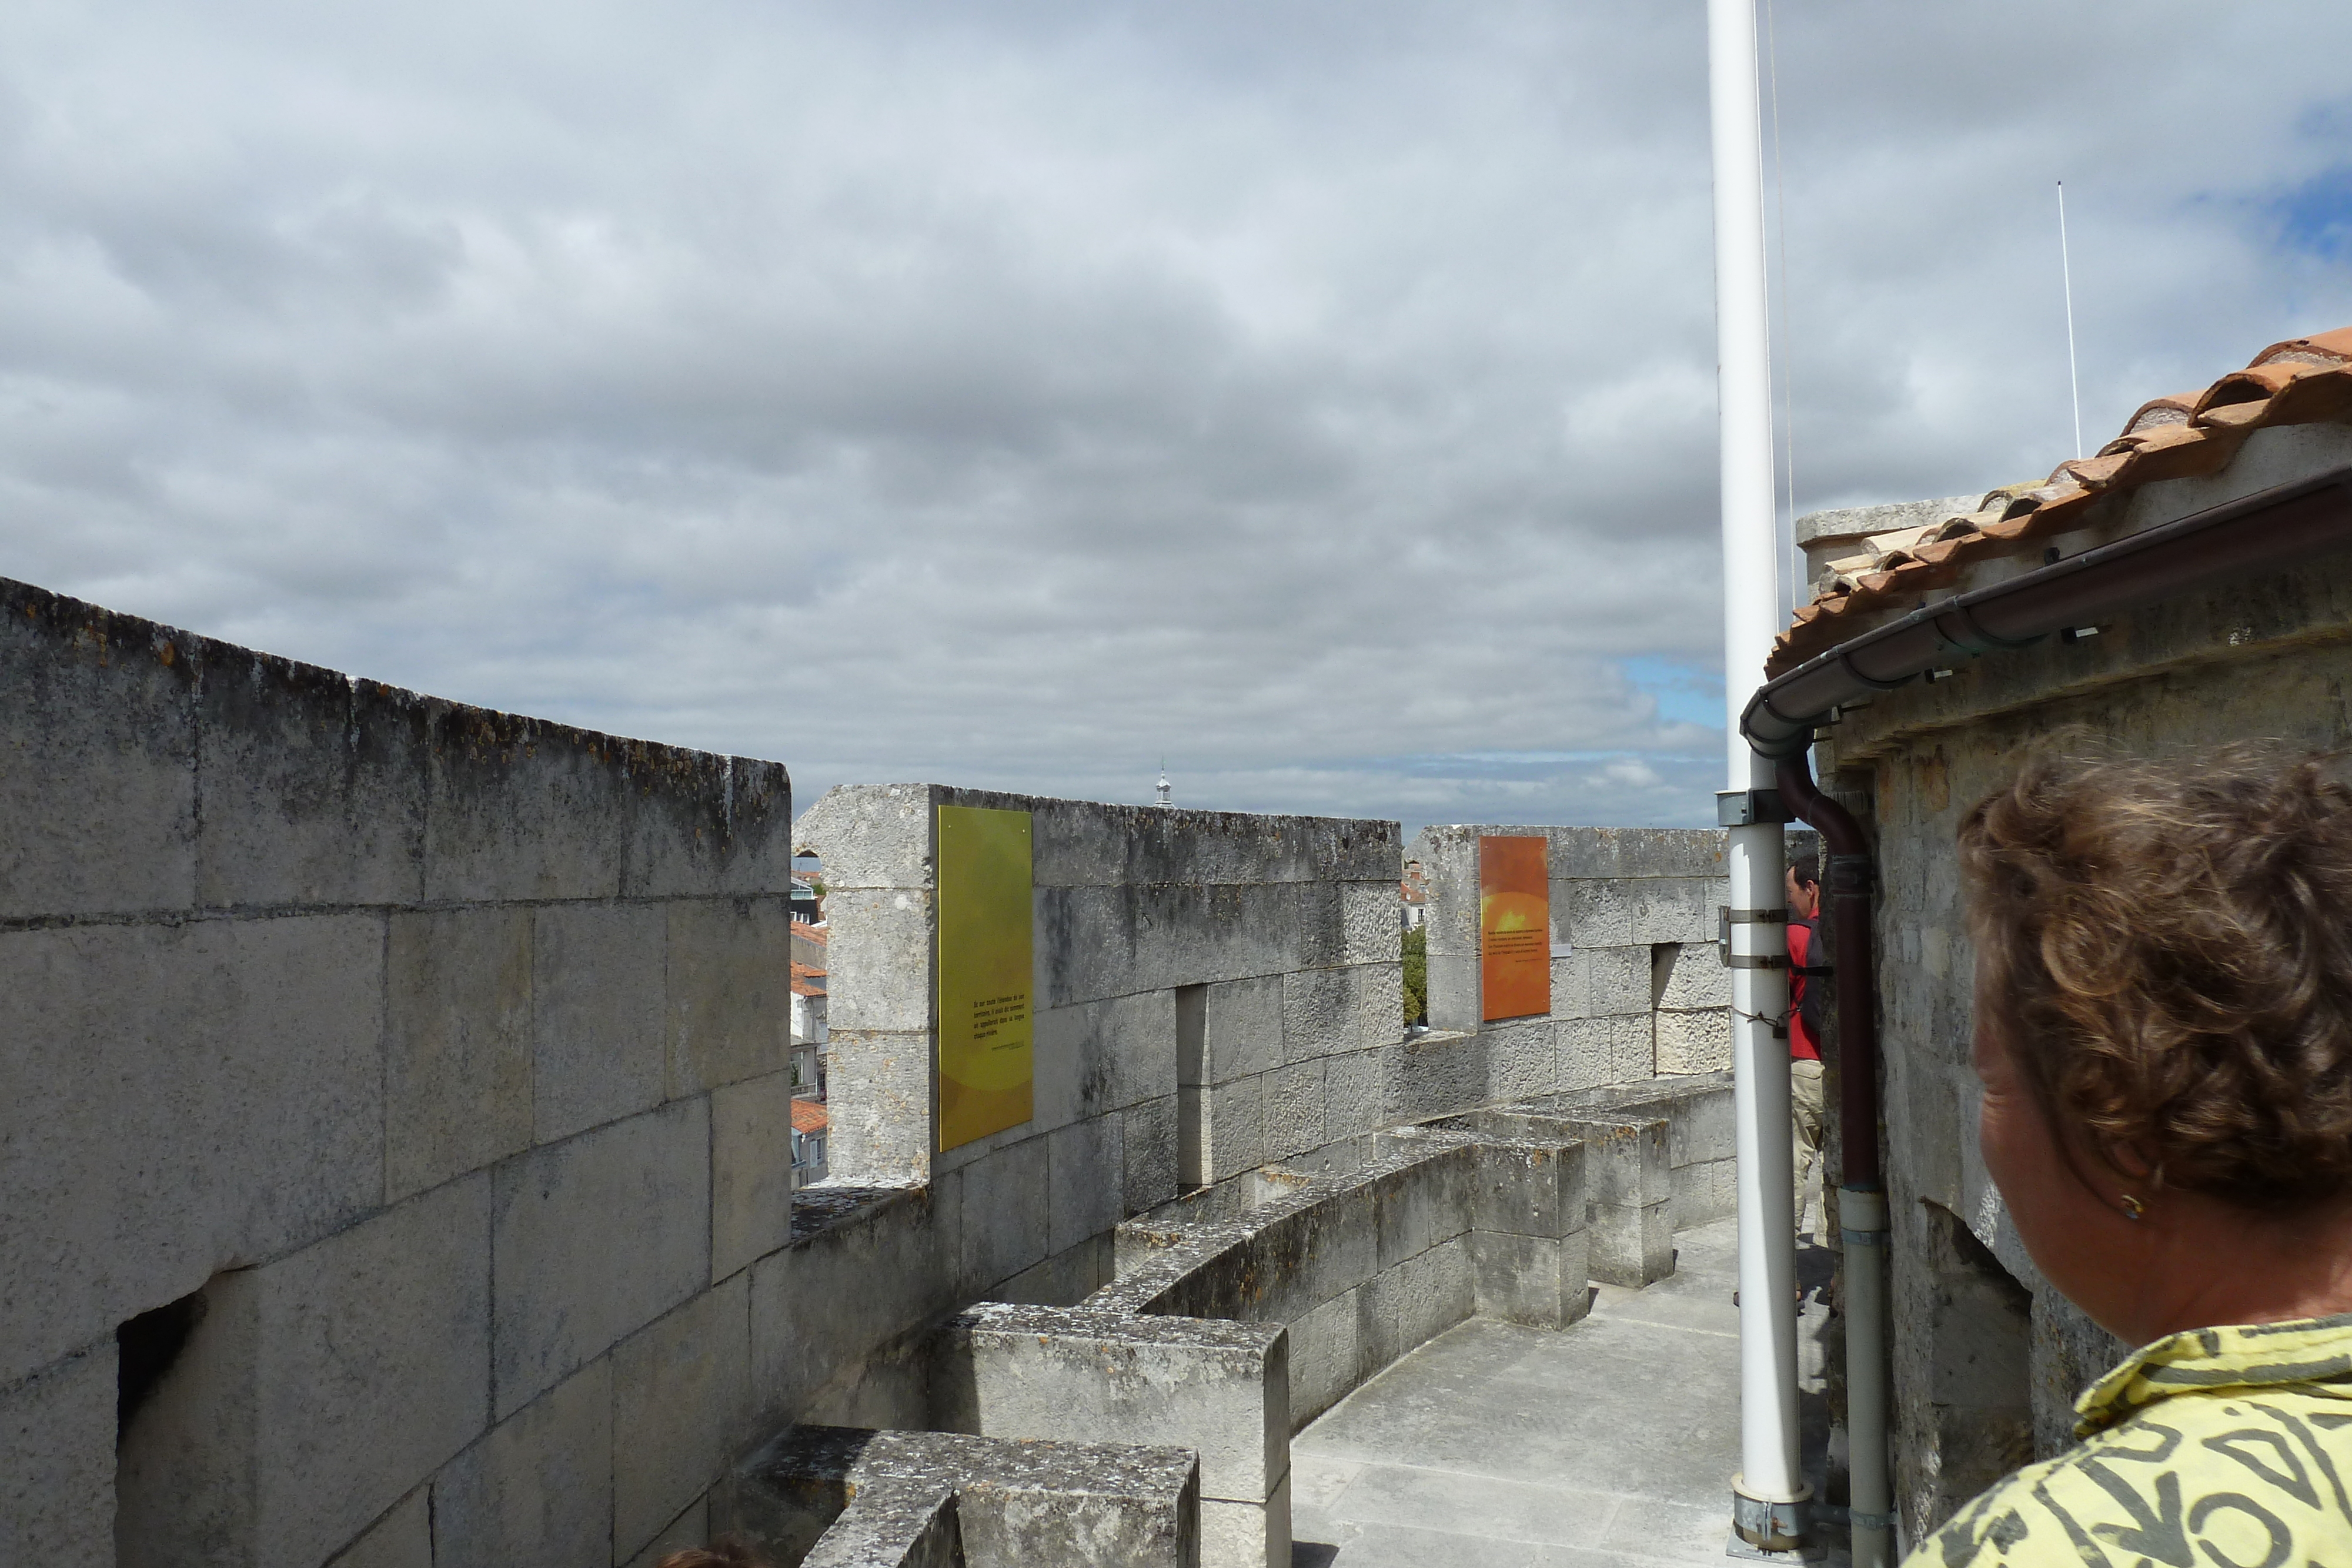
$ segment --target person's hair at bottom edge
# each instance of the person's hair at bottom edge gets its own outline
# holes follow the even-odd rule
[[[2012,782],[1968,811],[1958,836],[1977,953],[1996,978],[1988,991],[2007,1033],[2045,1111],[2082,1129],[2099,1155],[2148,1168],[2155,1184],[2199,1190],[2258,1209],[2293,1208],[2352,1194],[2352,800],[2337,758],[2257,742],[2156,760],[2112,758],[2087,737],[2063,736],[2034,748]]]

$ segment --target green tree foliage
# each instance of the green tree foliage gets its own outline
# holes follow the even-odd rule
[[[1403,1020],[1407,1024],[1426,1023],[1426,927],[1416,927],[1404,933],[1402,941],[1402,968]]]

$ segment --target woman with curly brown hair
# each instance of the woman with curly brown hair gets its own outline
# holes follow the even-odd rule
[[[1978,957],[1974,1061],[1982,1083],[1981,1150],[2021,1239],[2049,1283],[2137,1350],[2077,1402],[2079,1447],[2010,1477],[1977,1500],[1910,1560],[1939,1568],[2352,1564],[2352,798],[2322,760],[2247,747],[2191,766],[2039,758],[1966,818],[1958,840]]]

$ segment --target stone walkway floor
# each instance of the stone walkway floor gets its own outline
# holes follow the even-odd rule
[[[1559,1333],[1473,1319],[1404,1357],[1299,1433],[1293,1441],[1294,1568],[1548,1568],[1727,1563],[1729,1479],[1738,1464],[1736,1228],[1728,1219],[1677,1235],[1677,1273],[1640,1291],[1601,1285],[1590,1317]],[[1824,1308],[1810,1298],[1826,1280],[1829,1254],[1802,1248],[1799,1264],[1810,1297],[1799,1322],[1811,1467],[1817,1474],[1827,1422],[1819,1392]]]

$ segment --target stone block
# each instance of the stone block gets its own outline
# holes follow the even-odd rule
[[[331,1561],[328,1568],[435,1568],[432,1521],[432,1488],[420,1486],[374,1523],[361,1537]]]
[[[359,1534],[482,1431],[489,1419],[489,1177],[480,1174],[453,1181],[281,1260],[220,1276],[204,1292],[204,1309],[177,1359],[125,1431],[121,1451],[119,1562],[138,1566],[183,1563],[190,1539],[216,1542],[220,1561],[321,1562]]]
[[[1712,940],[1658,947],[1653,951],[1653,988],[1656,1008],[1667,1009],[1720,1009],[1728,1006],[1730,999],[1731,971],[1724,965]]]
[[[1586,1271],[1585,1237],[1580,1231],[1566,1238],[1476,1231],[1468,1238],[1477,1316],[1540,1328],[1561,1329],[1586,1316],[1591,1299]]]
[[[1209,986],[1205,988],[1204,1071],[1208,1082],[1223,1082],[1269,1071],[1284,1062],[1284,976],[1269,975]]]
[[[704,897],[714,895],[789,897],[792,857],[792,794],[788,770],[781,762],[711,754],[640,741],[623,742],[628,775],[636,788],[625,825],[627,836],[623,895],[634,898]],[[781,681],[782,671],[770,668],[767,677]]]
[[[220,1269],[285,1253],[350,1224],[380,1207],[383,1193],[383,923],[378,915],[345,915],[129,926],[84,926],[0,933],[0,1280],[11,1281],[9,1310],[0,1321],[0,1387],[86,1346],[93,1332],[191,1293]]]
[[[1344,972],[1349,976],[1352,1017],[1349,1030],[1352,1037],[1349,1049],[1375,1049],[1401,1039],[1403,1033],[1402,964],[1395,961],[1351,967]]]
[[[1591,1017],[1646,1015],[1653,1007],[1652,954],[1647,946],[1580,948],[1585,964],[1584,1005]]]
[[[1719,1159],[1675,1166],[1671,1182],[1675,1228],[1684,1229],[1731,1216],[1737,1212],[1736,1159]]]
[[[1048,1152],[1048,1253],[1058,1253],[1097,1236],[1107,1235],[1126,1215],[1123,1189],[1125,1168],[1122,1118],[1106,1113],[1056,1131],[1045,1139]]]
[[[677,1551],[706,1546],[713,1538],[709,1524],[709,1501],[707,1494],[698,1499],[659,1532],[626,1564],[626,1568],[657,1568],[665,1558]]]
[[[828,915],[833,895],[842,890],[929,888],[931,879],[933,786],[919,784],[838,787],[826,792],[804,812],[794,827],[794,839],[821,857],[828,887]]]
[[[1624,947],[1633,945],[1633,905],[1630,889],[1624,882],[1610,879],[1560,881],[1555,876],[1554,917],[1556,930],[1565,915],[1565,939],[1575,947]],[[1566,897],[1559,897],[1559,890],[1565,887]]]
[[[944,1428],[991,1437],[1139,1444],[1192,1449],[1199,1456],[1201,1495],[1264,1504],[1287,1472],[1290,1427],[1286,1332],[1281,1324],[1121,1314],[1044,1307],[984,1307],[951,1319],[940,1333],[941,1385],[951,1391],[940,1412]]]
[[[1432,951],[1427,961],[1427,1020],[1432,1030],[1439,1031],[1475,1031],[1479,1026],[1482,1000],[1480,963],[1475,955],[1441,955]]]
[[[0,869],[0,918],[184,907],[194,903],[195,786],[195,704],[203,640],[18,583],[0,585],[0,675],[9,695],[0,726],[0,821],[40,829],[11,833]]]
[[[1675,1096],[1669,1128],[1669,1161],[1674,1166],[1735,1157],[1737,1143],[1737,1127],[1733,1089],[1727,1071],[1712,1085]]]
[[[613,1353],[612,1555],[618,1560],[633,1556],[714,1481],[751,1435],[753,1406],[751,1375],[748,1277],[740,1274],[695,1297],[622,1343]]]
[[[1158,990],[1049,1009],[1037,1016],[1034,1040],[1035,1103],[1034,1130],[1040,1133],[1175,1092],[1177,1077],[1177,1003],[1173,990]]]
[[[667,905],[667,1092],[673,1098],[782,1070],[789,1065],[791,1047],[790,920],[788,902],[782,897],[680,901]]]
[[[1114,1277],[1112,1235],[1107,1232],[1090,1236],[993,1288],[992,1301],[1055,1307],[1069,1307],[1081,1303]]]
[[[618,897],[635,788],[628,773],[622,743],[613,737],[541,720],[427,699],[424,721],[430,752],[425,804],[424,883],[427,901],[468,903],[515,900],[604,900]]]
[[[1456,1237],[1469,1228],[1475,1181],[1473,1149],[1467,1145],[1436,1148],[1428,1156],[1377,1176],[1370,1182],[1378,1249],[1377,1269],[1386,1272],[1428,1249]]]
[[[1550,868],[1555,878],[1719,877],[1723,874],[1726,835],[1721,829],[1641,829],[1554,827],[1544,831],[1550,841]]]
[[[933,894],[926,888],[830,889],[824,907],[829,928],[828,1019],[833,1030],[926,1031],[932,1027]]]
[[[208,642],[204,648],[205,681],[195,698],[201,815],[194,902],[209,907],[414,904],[421,898],[426,765],[425,722],[428,704],[413,695],[275,656]]]
[[[536,910],[532,937],[534,1136],[546,1143],[649,1109],[666,1098],[663,1024],[665,911],[658,905],[558,904]]]
[[[614,1360],[601,1356],[494,1427],[447,1466],[435,1482],[432,1494],[432,1568],[560,1568],[610,1560],[614,1461]],[[652,1435],[630,1431],[626,1447],[642,1448]]]
[[[491,908],[395,914],[389,917],[384,1055],[386,1198],[394,1201],[526,1148],[532,1142],[532,912],[526,908]]]
[[[1490,1099],[1486,1040],[1481,1034],[1431,1031],[1381,1049],[1383,1115],[1393,1121],[1409,1121],[1460,1112]]]
[[[1337,1140],[1370,1132],[1382,1124],[1381,1051],[1365,1051],[1334,1056],[1325,1061],[1324,1127],[1326,1139]]]
[[[100,1343],[44,1370],[0,1395],[0,1562],[26,1565],[110,1563],[114,1557],[118,1367],[114,1340],[110,1333]]]
[[[962,1173],[956,1173],[933,1188],[892,1192],[795,1239],[791,1248],[761,1260],[751,1270],[751,1324],[754,1385],[761,1425],[804,1418],[813,1400],[835,1376],[865,1362],[875,1347],[940,1316],[960,1299],[957,1281],[957,1218]]]
[[[1702,1011],[1661,1011],[1654,1019],[1656,1066],[1661,1074],[1683,1074],[1729,1071],[1733,1063],[1733,1046],[1727,1009],[1711,1009]]]
[[[1200,1503],[1200,1568],[1285,1568],[1293,1562],[1289,1477],[1286,1474],[1275,1496],[1260,1505],[1202,1497]]]
[[[1609,1031],[1610,1082],[1622,1083],[1650,1080],[1655,1075],[1655,1063],[1653,1019],[1649,1014],[1613,1017],[1606,1020]]]
[[[1402,921],[1402,885],[1394,877],[1380,882],[1340,885],[1340,910],[1343,933],[1339,961],[1349,965],[1395,962],[1401,957]]]
[[[1473,1314],[1474,1296],[1466,1247],[1458,1236],[1383,1270],[1359,1291],[1359,1335],[1367,1376]]]
[[[1202,1169],[1205,1179],[1213,1183],[1261,1166],[1270,1159],[1265,1142],[1264,1074],[1208,1087],[1202,1092],[1202,1113],[1201,1135],[1203,1141]]]
[[[1296,970],[1283,976],[1283,1051],[1286,1063],[1313,1060],[1359,1048],[1355,989],[1350,970],[1335,968]]]
[[[709,1102],[698,1099],[672,1104],[529,1153],[496,1168],[494,1197],[497,1413],[501,1420],[708,1283],[709,1267]],[[629,1237],[625,1248],[586,1248],[580,1238],[595,1235]]]
[[[1558,1086],[1562,1092],[1570,1092],[1595,1087],[1612,1082],[1612,1038],[1613,1020],[1605,1018],[1561,1019],[1555,1024]]]
[[[1175,1197],[1179,1189],[1177,1099],[1171,1095],[1134,1104],[1122,1113],[1124,1123],[1121,1140],[1124,1174],[1121,1218],[1150,1209]]]
[[[851,1030],[831,1025],[825,1052],[828,1073],[828,1179],[843,1184],[904,1185],[927,1181],[932,1168],[932,1037],[927,1032]]]
[[[1727,883],[1718,878],[1652,878],[1630,884],[1633,940],[1636,943],[1711,945],[1715,938],[1718,906],[1727,900]]]
[[[790,1136],[792,1099],[791,1073],[787,1071],[721,1087],[710,1093],[711,1159],[711,1280],[721,1280],[789,1242],[792,1223],[793,1183]]]
[[[1590,996],[1589,966],[1585,949],[1572,949],[1563,952],[1556,948],[1550,960],[1551,1015],[1556,1019],[1582,1018],[1596,1016]]]
[[[980,1296],[997,1282],[1007,1280],[1042,1260],[1050,1252],[1049,1144],[1045,1138],[1034,1138],[1001,1149],[961,1171],[960,1277],[968,1296]]]
[[[1515,1141],[1479,1144],[1475,1150],[1472,1224],[1478,1230],[1554,1238],[1582,1228],[1585,1219],[1584,1146],[1580,1141],[1548,1144]]]
[[[1310,1151],[1325,1143],[1325,1062],[1318,1060],[1289,1065],[1267,1074],[1265,1080],[1265,1140],[1268,1156],[1276,1159]]]
[[[1488,1026],[1483,1035],[1486,1042],[1490,1096],[1496,1099],[1520,1099],[1552,1092],[1557,1082],[1556,1027],[1549,1019],[1538,1018]]]
[[[1365,1380],[1358,1323],[1358,1292],[1352,1289],[1320,1304],[1290,1324],[1291,1412],[1294,1432],[1328,1409]]]
[[[1637,1206],[1653,1203],[1669,1195],[1671,1179],[1666,1118],[1641,1117],[1637,1112],[1634,1119],[1589,1121],[1579,1128],[1585,1146],[1584,1173],[1588,1199],[1600,1204]]]
[[[1587,1227],[1590,1275],[1598,1281],[1639,1289],[1674,1273],[1673,1206],[1671,1197],[1644,1206],[1595,1205]]]

